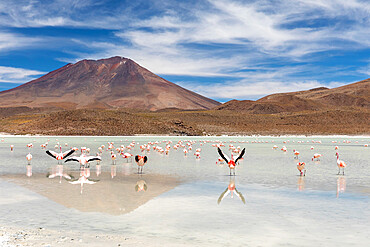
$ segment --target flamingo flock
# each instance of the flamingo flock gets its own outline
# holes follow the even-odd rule
[[[237,168],[244,159],[246,148],[243,146],[249,143],[270,143],[267,141],[229,141],[229,144],[225,141],[197,140],[199,141],[189,140],[167,141],[150,141],[146,143],[140,143],[133,141],[128,144],[124,144],[118,145],[113,142],[104,143],[95,150],[96,155],[90,155],[90,150],[95,151],[87,147],[72,147],[68,148],[68,143],[61,143],[57,142],[54,147],[55,151],[50,150],[46,150],[45,153],[57,161],[57,168],[47,175],[48,178],[52,178],[59,177],[59,184],[64,179],[68,180],[71,184],[80,184],[82,193],[83,184],[94,184],[99,181],[90,179],[90,164],[96,160],[96,175],[99,176],[102,170],[101,162],[103,153],[106,152],[110,154],[110,158],[112,162],[111,173],[112,178],[117,177],[117,169],[116,164],[123,161],[130,165],[134,160],[137,165],[137,174],[143,174],[143,168],[149,161],[148,155],[159,155],[166,158],[176,152],[182,153],[187,160],[193,157],[197,160],[203,160],[202,151],[204,146],[208,145],[217,149],[216,164],[221,167],[225,164],[229,169],[229,176],[235,176]],[[272,150],[277,150],[275,155],[282,152],[287,153],[293,151],[295,163],[300,176],[304,177],[310,169],[310,163],[303,159],[308,156],[318,166],[322,157],[326,163],[325,156],[315,151],[320,151],[320,147],[321,141],[294,141],[284,140],[280,148],[273,142]],[[345,162],[339,158],[339,147],[353,142],[347,140],[342,143],[338,142],[331,142],[336,146],[334,147],[338,171],[337,175],[344,174],[344,170],[347,166]],[[75,179],[63,169],[63,165],[72,162],[78,163],[81,171],[79,179]],[[31,163],[33,157],[31,153],[34,147],[33,143],[29,143],[25,146],[29,149],[26,158],[28,166],[27,176],[32,176],[32,170]],[[296,143],[313,145],[307,147],[306,151],[301,149],[302,153],[295,149],[287,149]],[[235,189],[235,182],[234,187],[231,185],[224,193],[221,200],[228,194],[235,194],[239,195]],[[40,145],[41,149],[47,149],[50,139]],[[143,183],[138,183],[138,191],[145,191]],[[14,145],[10,145],[11,152],[16,152],[20,149],[15,149]],[[80,156],[71,156],[78,151],[80,151]],[[230,157],[221,149],[227,150]],[[368,144],[363,144],[362,147],[368,147]],[[66,147],[65,151],[62,150],[62,146]]]

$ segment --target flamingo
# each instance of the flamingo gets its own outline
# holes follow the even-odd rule
[[[312,159],[312,162],[315,158],[318,162],[320,159],[321,156],[322,158],[322,155],[318,153],[315,153]]]
[[[132,156],[134,156],[130,153],[126,152],[127,153],[122,154],[122,158],[126,159],[127,162],[130,157],[131,162],[132,160]]]
[[[116,155],[112,150],[111,157],[113,166],[114,165],[116,164]]]
[[[216,164],[223,164],[224,160],[222,157],[219,157],[217,161],[216,160]]]
[[[97,156],[86,156],[83,152],[79,157],[75,156],[73,156],[65,160],[65,162],[74,161],[79,162],[81,167],[89,166],[89,162],[96,160],[101,161],[101,157]]]
[[[26,158],[28,162],[28,166],[29,165],[31,164],[32,156],[30,153],[26,155]]]
[[[146,156],[142,156],[136,155],[135,158],[135,160],[138,166],[138,175],[139,173],[142,174],[142,171],[143,167],[147,161],[148,160]],[[140,169],[140,173],[139,171]]]
[[[11,152],[12,150],[13,152],[14,146],[15,145],[10,145]]]
[[[231,179],[230,177],[230,181],[228,186],[224,192],[223,193],[222,192],[217,202],[219,205],[221,201],[230,193],[231,193],[231,198],[233,198],[233,194],[235,191],[235,193],[242,201],[245,205],[245,199],[242,194],[236,188],[235,183],[235,179]]]
[[[305,164],[304,162],[299,162],[297,165],[297,169],[299,170],[300,174],[301,177],[303,175],[304,177],[306,173]],[[303,172],[304,170],[304,174]]]
[[[72,149],[64,152],[62,152],[62,148],[60,146],[60,153],[56,153],[56,152],[50,150],[46,150],[46,153],[57,160],[59,164],[60,162],[61,164],[61,161],[69,156],[75,152],[76,151]]]
[[[296,150],[293,150],[295,157],[295,159],[298,159],[300,152]]]
[[[340,174],[340,170],[342,167],[343,173],[344,176],[344,168],[346,167],[346,163],[344,161],[340,160],[339,161],[339,156],[338,152],[336,153],[337,159],[337,165],[339,169],[337,176],[338,175]]]
[[[233,157],[233,155],[231,159],[227,158],[226,157],[223,153],[221,149],[219,148],[218,147],[218,152],[219,154],[227,163],[230,169],[230,175],[231,177],[231,172],[233,169],[233,173],[235,177],[235,168],[238,161],[238,160],[242,158],[245,153],[245,147],[242,151],[238,157],[234,162]]]

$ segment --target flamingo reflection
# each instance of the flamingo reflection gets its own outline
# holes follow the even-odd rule
[[[101,173],[101,165],[100,164],[96,164],[96,174],[98,177]]]
[[[74,184],[79,184],[81,185],[81,189],[80,193],[82,194],[83,190],[83,185],[86,184],[94,184],[100,180],[90,179],[89,180],[90,174],[90,168],[85,167],[81,167],[80,172],[80,178],[78,179],[71,179],[71,181],[69,181],[69,183]]]
[[[230,177],[230,181],[228,186],[225,191],[221,193],[220,197],[218,199],[217,203],[220,204],[223,199],[230,193],[231,193],[231,198],[233,198],[234,191],[238,197],[239,197],[241,201],[245,204],[245,199],[243,195],[236,189],[235,183],[235,179],[234,177]]]
[[[300,176],[298,179],[297,183],[298,189],[298,191],[303,191],[305,186],[305,179],[304,181],[305,177],[304,176]]]
[[[61,181],[62,177],[63,177],[68,180],[72,179],[72,177],[66,173],[62,171],[64,170],[64,169],[63,165],[58,165],[54,167],[52,167],[52,173],[48,173],[47,176],[48,178],[52,178],[59,177],[60,179],[59,178],[59,183],[61,183]]]
[[[27,172],[26,173],[27,177],[31,177],[32,175],[32,165],[28,164],[30,165],[27,165]]]
[[[147,185],[145,181],[146,180],[141,180],[143,179],[139,180],[138,180],[135,186],[135,191],[138,192],[143,191],[143,192],[147,191],[148,186]]]
[[[116,165],[111,165],[111,178],[113,179],[117,174],[117,170]]]
[[[337,188],[336,197],[338,198],[340,193],[344,193],[346,189],[346,178],[344,176],[340,176],[339,178],[338,176],[337,183]]]

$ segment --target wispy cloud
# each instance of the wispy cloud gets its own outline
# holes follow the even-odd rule
[[[33,46],[38,42],[42,40],[38,38],[29,37],[21,35],[8,32],[5,32],[0,30],[0,51],[3,51],[14,50]]]
[[[35,76],[39,76],[45,74],[45,72],[20,68],[19,68],[0,66],[0,82],[15,83],[24,83],[36,78],[38,78]]]
[[[187,83],[189,82],[180,83],[180,85],[186,88],[190,88],[195,91],[199,93],[208,97],[227,100],[234,99],[244,100],[245,99],[257,99],[270,94],[282,92],[293,92],[297,91],[306,90],[319,87],[327,87],[331,88],[341,86],[344,84],[337,82],[332,82],[328,84],[324,84],[317,81],[303,81],[295,82],[273,81],[268,80],[253,82],[246,80],[239,80],[237,81],[232,81],[224,83],[211,83],[207,85],[199,85],[199,83]]]

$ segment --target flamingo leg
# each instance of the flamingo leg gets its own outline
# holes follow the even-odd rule
[[[341,174],[340,173],[340,168],[339,166],[339,170],[337,175]]]

